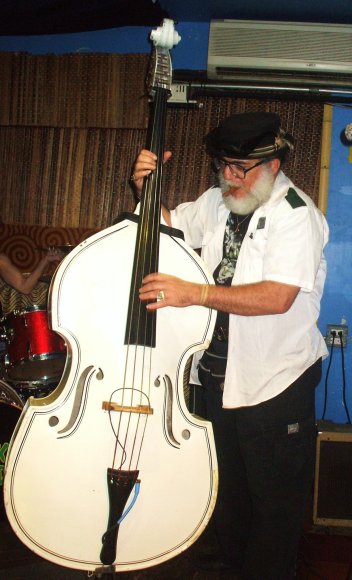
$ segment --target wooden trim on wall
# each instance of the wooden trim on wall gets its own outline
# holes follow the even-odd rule
[[[333,106],[326,104],[324,108],[322,132],[321,147],[321,159],[320,176],[319,189],[318,206],[325,215],[327,210],[328,196],[329,175],[330,167],[331,141],[332,131],[332,116]]]

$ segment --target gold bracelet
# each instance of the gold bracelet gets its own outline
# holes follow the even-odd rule
[[[200,305],[204,305],[207,299],[209,291],[209,285],[205,284],[207,285],[203,285],[202,287],[200,299]]]

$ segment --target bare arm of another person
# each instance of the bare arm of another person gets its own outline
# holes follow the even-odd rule
[[[184,307],[192,305],[201,305],[218,310],[245,316],[254,316],[276,314],[282,314],[289,310],[300,290],[297,286],[271,281],[262,281],[255,283],[226,287],[214,285],[205,285],[193,283],[161,273],[154,273],[145,277],[140,292],[140,300],[145,301],[152,301],[146,305],[149,310],[153,310],[167,306]],[[156,302],[157,293],[162,290],[165,298],[161,301]]]
[[[5,254],[0,254],[0,275],[6,283],[13,287],[16,290],[24,294],[29,294],[38,282],[39,279],[50,262],[59,262],[64,256],[63,252],[53,249],[49,249],[47,253],[39,262],[36,267],[30,275],[26,277],[20,271]]]
[[[156,166],[157,156],[149,150],[143,149],[139,154],[135,162],[133,170],[132,179],[137,194],[140,199],[143,186],[143,179],[155,170]],[[163,217],[168,225],[171,226],[171,222],[170,213],[168,209],[164,206],[162,206]],[[165,151],[163,161],[164,163],[168,161],[173,154],[169,151]]]

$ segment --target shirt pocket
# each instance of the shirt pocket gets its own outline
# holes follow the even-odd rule
[[[223,236],[219,235],[219,232],[207,231],[204,235],[202,240],[201,255],[204,260],[207,264],[213,273],[214,270],[222,259],[223,243]]]
[[[260,281],[263,279],[263,273],[264,257],[267,245],[267,238],[264,230],[254,230],[256,231],[247,235],[242,244],[234,276],[234,283],[252,283]]]

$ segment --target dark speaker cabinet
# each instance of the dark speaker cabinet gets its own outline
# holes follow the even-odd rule
[[[347,527],[352,525],[352,427],[328,423],[327,430],[318,428],[314,493],[313,514],[313,523],[319,525]]]

